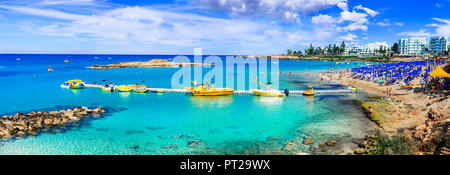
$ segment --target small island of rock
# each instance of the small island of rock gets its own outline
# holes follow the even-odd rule
[[[137,61],[131,62],[121,62],[105,65],[94,65],[90,67],[86,67],[88,68],[95,69],[100,69],[119,68],[139,67],[149,67],[147,68],[156,67],[174,67],[193,66],[201,66],[212,65],[214,64],[206,63],[177,63],[173,62],[163,59],[153,59],[146,62]]]

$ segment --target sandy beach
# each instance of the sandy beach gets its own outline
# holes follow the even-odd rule
[[[369,105],[376,111],[380,113],[382,122],[375,121],[380,129],[385,133],[391,135],[399,134],[423,142],[430,142],[429,136],[431,138],[434,132],[439,132],[441,135],[443,130],[445,138],[445,132],[448,132],[448,124],[450,121],[450,102],[449,98],[442,95],[436,95],[432,96],[421,93],[416,93],[412,90],[403,89],[399,84],[387,86],[363,80],[353,79],[347,74],[340,78],[338,72],[334,73],[321,73],[319,76],[330,81],[357,88],[358,91],[363,91],[374,95],[368,98],[374,99],[373,101],[363,102],[369,104],[360,106],[364,109]],[[421,150],[415,154],[431,154],[433,153]],[[387,93],[388,87],[392,88],[391,95],[389,98]],[[441,154],[449,154],[448,150],[443,150]],[[419,83],[419,79],[415,79],[412,83]],[[437,117],[431,117],[431,115],[441,116],[437,119],[434,119]],[[429,133],[419,133],[423,130]]]

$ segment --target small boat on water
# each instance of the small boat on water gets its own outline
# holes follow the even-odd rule
[[[70,61],[66,59],[65,58],[64,62],[67,63]]]
[[[127,85],[121,85],[117,87],[117,91],[122,92],[131,92],[132,90],[132,88]]]
[[[113,92],[114,91],[114,87],[112,86],[106,86],[102,85],[101,87],[100,85],[101,90],[107,92]]]
[[[20,58],[15,59],[18,61],[19,61],[22,59]]]
[[[145,93],[149,92],[149,89],[147,88],[136,88],[135,87],[134,92],[139,93]]]
[[[50,65],[49,64],[48,72],[53,72],[53,70],[52,70]]]
[[[71,83],[70,85],[69,83],[69,88],[72,89],[83,89],[84,87],[84,83]]]
[[[303,92],[303,95],[308,96],[313,96],[314,94],[314,90],[312,86],[308,86],[310,89]]]
[[[285,95],[284,93],[280,91],[267,86],[263,84],[256,80],[252,80],[256,82],[267,89],[268,90],[258,89],[250,89],[250,91],[251,91],[257,96],[275,97],[284,97]],[[272,83],[268,83],[269,86]]]
[[[230,95],[236,90],[229,88],[215,88],[214,85],[202,85],[204,84],[197,85],[197,83],[195,82],[193,82],[195,86],[195,87],[192,88],[191,91],[194,96],[223,96]]]
[[[267,90],[255,89],[251,89],[253,90],[249,90],[252,91],[255,95],[259,96],[263,96],[278,97],[284,97],[285,95],[284,93],[278,90],[270,89],[272,90]]]

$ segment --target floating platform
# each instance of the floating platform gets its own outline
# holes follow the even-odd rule
[[[314,90],[314,95],[325,95],[342,94],[346,94],[357,93],[357,90],[354,88],[348,88],[350,89],[346,89],[318,90]],[[191,94],[190,90],[183,89],[179,89],[159,88],[147,88],[150,92],[169,93],[178,93]],[[251,91],[243,90],[237,90],[233,92],[233,94],[238,95],[253,95],[255,94]],[[304,91],[300,90],[288,90],[288,95],[303,95]],[[101,88],[101,85],[87,84],[85,84],[84,88]],[[66,88],[68,88],[68,86],[62,85],[61,86],[61,87]],[[117,86],[114,86],[115,89],[117,89]]]

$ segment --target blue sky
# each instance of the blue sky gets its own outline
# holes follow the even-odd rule
[[[2,0],[0,4],[0,53],[59,53],[96,54],[193,54],[194,48],[203,48],[203,54],[228,54],[261,55],[285,53],[286,49],[304,50],[311,43],[315,46],[323,46],[344,41],[349,45],[361,45],[377,43],[386,43],[391,45],[402,37],[429,37],[435,35],[450,36],[450,0],[278,0],[175,0],[171,1],[147,0],[32,0],[25,1]]]

